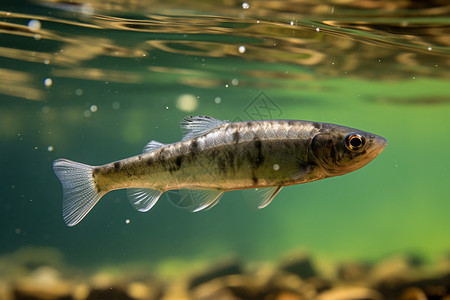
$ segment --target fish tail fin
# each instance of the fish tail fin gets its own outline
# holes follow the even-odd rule
[[[94,167],[84,164],[64,159],[56,159],[53,164],[53,168],[56,175],[62,184],[63,192],[63,218],[65,223],[69,226],[73,226],[80,222],[94,206],[104,194],[97,191],[92,174]]]

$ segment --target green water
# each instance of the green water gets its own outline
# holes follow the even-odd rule
[[[450,139],[449,30],[445,10],[415,7],[388,9],[382,5],[375,10],[355,5],[339,6],[326,2],[283,9],[287,2],[253,2],[248,9],[242,9],[242,3],[194,2],[188,6],[177,1],[138,5],[117,1],[100,1],[82,6],[35,1],[29,2],[6,2],[0,6],[0,153],[3,161],[0,200],[0,257],[25,248],[53,247],[72,266],[97,266],[121,264],[143,264],[163,269],[174,264],[177,268],[234,255],[246,262],[276,261],[298,250],[307,251],[317,258],[327,261],[360,259],[373,260],[391,254],[416,253],[430,260],[437,260],[450,250],[450,204],[448,193]],[[163,198],[149,213],[139,213],[131,207],[124,191],[116,191],[106,195],[81,223],[72,228],[64,226],[61,214],[62,189],[52,170],[52,161],[61,157],[94,165],[99,165],[138,154],[151,139],[166,143],[178,141],[181,136],[179,122],[185,115],[208,115],[224,120],[283,118],[336,123],[383,135],[390,142],[379,157],[362,169],[344,176],[285,188],[267,208],[257,211],[246,205],[247,192],[229,192],[211,211],[191,213],[176,208]],[[29,20],[39,20],[40,28],[34,29]]]

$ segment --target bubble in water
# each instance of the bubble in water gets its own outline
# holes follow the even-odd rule
[[[241,46],[240,45],[238,49],[239,53],[243,54],[241,53],[245,53],[246,49],[246,47],[242,45]]]
[[[182,94],[176,99],[177,107],[182,111],[189,112],[193,111],[197,108],[198,104],[198,100],[197,99],[194,95],[190,94]]]
[[[294,21],[290,21],[290,25],[294,25]]]
[[[428,51],[431,51],[432,49],[431,45],[429,48],[428,46]]]
[[[50,146],[47,147],[48,152],[52,152],[54,149],[54,147],[50,145]]]
[[[235,78],[234,79],[233,78],[231,82],[233,86],[237,86],[239,84],[239,80]]]
[[[130,219],[126,219],[125,222],[127,224],[129,224],[130,223]]]
[[[28,28],[33,31],[37,31],[41,29],[41,22],[38,20],[33,19],[29,21],[27,25]]]
[[[318,32],[320,32],[320,28],[318,26],[315,30]]]
[[[242,5],[242,8],[245,9],[249,9],[250,5],[248,3],[244,2]]]
[[[118,110],[120,107],[120,103],[118,101],[114,101],[112,104],[112,108],[115,110]]]
[[[221,98],[220,97],[216,97],[214,100],[216,104],[222,103],[221,102]]]
[[[280,167],[278,164],[274,164],[273,167],[274,170],[277,171],[281,168]]]
[[[53,83],[51,78],[46,78],[44,81],[44,83],[45,87],[49,87],[52,86],[52,82]]]
[[[77,96],[81,96],[83,94],[83,90],[79,88],[78,87],[75,91],[75,93]]]
[[[90,111],[92,112],[96,112],[98,109],[99,108],[95,105],[91,105],[90,107]]]
[[[83,116],[87,118],[91,116],[92,114],[93,113],[89,110],[85,110],[83,113]]]

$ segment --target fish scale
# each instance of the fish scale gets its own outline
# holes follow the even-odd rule
[[[63,218],[67,225],[72,226],[80,222],[105,193],[119,189],[127,189],[131,204],[139,211],[149,211],[164,192],[178,190],[178,196],[171,200],[177,205],[194,212],[209,209],[217,204],[223,192],[244,189],[256,189],[263,190],[258,206],[260,208],[267,206],[284,186],[298,184],[349,173],[362,167],[372,160],[383,150],[387,143],[383,137],[348,127],[326,123],[291,120],[270,120],[235,122],[222,121],[206,116],[186,117],[181,124],[185,134],[181,141],[169,144],[152,141],[146,145],[142,154],[100,166],[90,166],[64,159],[58,159],[53,163],[54,170],[63,187]]]

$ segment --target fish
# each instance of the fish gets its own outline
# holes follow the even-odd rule
[[[63,219],[66,225],[73,226],[79,223],[105,194],[113,190],[126,189],[131,204],[138,211],[145,212],[151,209],[164,192],[175,193],[179,196],[169,198],[177,206],[193,212],[208,210],[217,204],[224,192],[236,190],[253,189],[258,190],[257,208],[263,208],[270,204],[283,187],[346,174],[354,171],[366,165],[381,153],[387,144],[387,140],[381,136],[349,127],[328,123],[294,120],[266,120],[231,122],[219,120],[209,116],[190,116],[182,119],[181,126],[184,133],[181,141],[167,144],[152,140],[144,148],[141,154],[99,166],[92,166],[60,158],[53,162],[53,170],[63,186]]]

